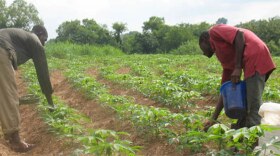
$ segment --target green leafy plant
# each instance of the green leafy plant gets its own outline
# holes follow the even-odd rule
[[[135,155],[140,148],[139,146],[132,146],[132,143],[126,140],[121,139],[120,135],[128,135],[127,133],[121,132],[117,132],[110,130],[97,130],[85,128],[83,125],[89,123],[90,121],[88,118],[77,111],[69,107],[54,96],[54,100],[55,106],[52,112],[49,111],[50,108],[46,100],[38,88],[39,85],[36,79],[36,75],[34,70],[30,70],[24,69],[26,79],[31,85],[29,86],[31,93],[35,94],[39,96],[42,102],[39,106],[39,109],[45,122],[50,126],[49,130],[61,136],[69,138],[74,142],[82,144],[83,149],[78,149],[75,153],[91,154],[102,155],[113,155],[120,154],[131,155]],[[87,86],[86,78],[83,85]]]

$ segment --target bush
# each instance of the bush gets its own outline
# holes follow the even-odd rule
[[[277,45],[277,43],[274,42],[276,41],[271,40],[271,41],[267,43],[268,48],[269,48],[272,55],[276,56],[280,56],[280,38]]]
[[[47,56],[52,57],[63,59],[70,58],[74,56],[99,56],[112,55],[116,56],[120,55],[124,55],[124,53],[119,49],[108,45],[104,46],[94,45],[83,44],[85,45],[76,44],[68,42],[60,42],[54,43],[56,42],[51,42],[46,45],[46,50]]]
[[[176,49],[173,50],[169,53],[174,54],[180,55],[189,54],[201,54],[201,50],[200,48],[197,40],[191,40],[189,41],[184,43]]]

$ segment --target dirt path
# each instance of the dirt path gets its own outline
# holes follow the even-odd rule
[[[139,145],[143,147],[142,151],[138,155],[156,156],[169,155],[175,156],[180,155],[173,146],[167,144],[166,141],[160,140],[154,140],[148,139],[136,133],[136,131],[133,127],[129,122],[125,122],[118,119],[116,114],[109,109],[102,106],[93,100],[89,100],[82,95],[81,93],[74,89],[62,74],[58,71],[51,73],[53,85],[54,85],[55,95],[59,96],[62,100],[69,104],[72,107],[89,116],[93,120],[93,124],[87,126],[94,128],[107,129],[117,131],[121,131],[128,132],[130,135],[127,139],[131,141],[136,145]],[[113,94],[113,90],[109,90]]]
[[[36,144],[36,147],[32,150],[26,153],[18,153],[11,151],[1,134],[0,138],[0,156],[22,156],[20,155],[37,156],[41,155],[50,156],[56,156],[69,155],[76,148],[70,144],[65,142],[65,140],[60,139],[56,136],[48,131],[48,126],[44,123],[40,117],[37,110],[36,105],[21,105],[20,108],[21,119],[21,123],[20,127],[21,129],[20,133],[22,138],[26,140],[29,144],[30,143]],[[19,95],[22,96],[27,93],[26,86],[22,79],[20,71],[17,71],[16,78],[18,86]],[[3,132],[0,130],[0,134]]]

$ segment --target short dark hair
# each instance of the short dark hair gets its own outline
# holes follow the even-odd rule
[[[39,35],[43,35],[41,34],[48,35],[47,31],[45,27],[41,25],[35,25],[34,27],[33,25],[32,32],[34,33],[38,36]]]
[[[209,37],[209,32],[207,31],[203,31],[200,35],[199,39],[199,43],[200,45],[203,41],[207,41],[208,40],[210,36]]]

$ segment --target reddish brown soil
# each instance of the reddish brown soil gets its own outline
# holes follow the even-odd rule
[[[17,153],[11,150],[8,146],[2,135],[0,139],[0,156],[15,156],[26,155],[30,156],[49,155],[69,155],[75,149],[75,145],[71,145],[71,143],[65,140],[61,139],[48,131],[48,127],[42,120],[39,113],[36,108],[36,105],[20,105],[21,122],[20,129],[20,134],[22,138],[26,140],[26,142],[35,144],[36,146],[34,149],[26,153]],[[27,93],[26,89],[26,85],[23,81],[19,71],[16,75],[18,87],[19,95],[21,96]]]
[[[126,74],[130,73],[131,69],[128,67],[124,67],[117,70],[118,75],[119,74]]]
[[[135,145],[144,147],[138,155],[151,155],[155,156],[170,155],[174,156],[179,155],[183,155],[176,151],[176,149],[172,146],[167,144],[166,141],[161,140],[157,140],[146,138],[142,135],[138,134],[131,124],[127,121],[119,120],[116,114],[109,108],[104,107],[100,104],[93,100],[89,100],[85,97],[78,91],[72,87],[65,77],[58,71],[52,73],[52,80],[54,87],[55,91],[55,95],[58,96],[72,107],[89,116],[94,124],[87,124],[88,128],[101,129],[108,129],[110,130],[126,132],[130,134],[130,136],[123,138],[132,141]],[[115,89],[110,89],[110,91],[113,95]],[[117,92],[126,92],[120,90]]]
[[[98,75],[98,71],[95,69],[89,69],[88,68],[87,73],[93,77],[95,77],[100,83],[105,84],[108,88],[109,86],[109,92],[114,95],[126,96],[133,97],[133,98],[135,101],[135,103],[151,106],[160,107],[163,105],[159,103],[146,97],[142,94],[135,90],[129,89],[127,89],[123,86],[122,85],[111,82],[102,78]],[[118,73],[129,73],[127,72],[131,70],[128,68],[122,68],[118,70]]]

